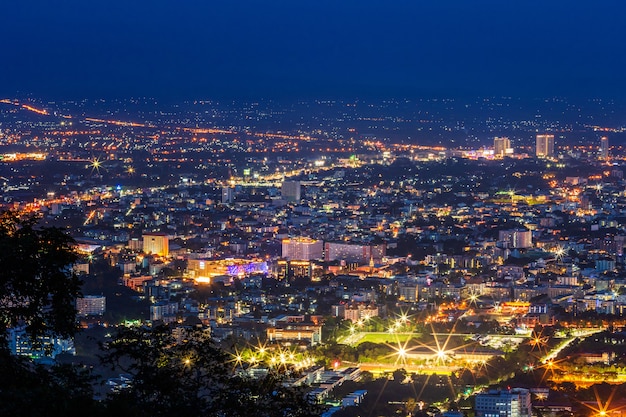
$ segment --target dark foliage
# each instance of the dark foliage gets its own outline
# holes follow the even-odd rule
[[[13,212],[2,212],[0,218],[0,332],[4,335],[8,327],[25,324],[28,333],[33,337],[51,332],[64,336],[72,336],[76,330],[74,301],[79,292],[80,281],[71,270],[71,266],[78,258],[73,248],[74,240],[59,229],[37,227],[35,217],[22,218]]]
[[[168,327],[163,326],[152,329],[138,328],[123,329],[114,340],[105,346],[104,362],[130,375],[132,380],[130,387],[112,395],[107,402],[109,413],[138,416],[168,416],[191,415],[220,416],[265,416],[302,417],[319,415],[320,409],[308,400],[303,390],[298,388],[289,388],[282,385],[282,376],[273,372],[259,379],[254,379],[243,374],[233,374],[234,364],[226,353],[214,345],[207,333],[200,329],[179,329],[174,333]]]
[[[5,350],[1,350],[0,355],[0,408],[0,416],[73,416],[88,415],[95,416],[102,415],[103,408],[93,400],[93,385],[94,379],[88,369],[66,365],[45,366],[33,364],[27,359],[12,356]]]

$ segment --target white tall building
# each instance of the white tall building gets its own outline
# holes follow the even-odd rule
[[[497,157],[501,158],[505,156],[508,152],[507,152],[511,147],[511,143],[508,137],[495,137],[494,140],[494,156]]]
[[[600,143],[599,154],[599,158],[603,160],[608,160],[609,158],[609,141],[608,137],[604,136],[605,137],[601,137]]]
[[[282,239],[282,257],[288,260],[313,260],[322,259],[323,255],[323,243],[322,241],[306,237],[299,237],[295,238]]]
[[[167,257],[169,254],[169,239],[167,235],[163,233],[147,233],[143,235],[143,252],[147,254],[152,254]]]
[[[477,394],[475,402],[475,417],[531,417],[532,413],[532,409],[531,396],[529,390],[520,388],[513,388],[515,389],[501,391],[493,390],[486,393]]]
[[[555,156],[554,149],[554,135],[544,134],[546,135],[536,135],[536,156],[539,158],[551,158]]]

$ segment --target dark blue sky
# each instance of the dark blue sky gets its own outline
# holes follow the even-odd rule
[[[344,97],[510,95],[626,98],[626,1],[571,1],[391,0],[384,1],[300,0],[218,0],[89,0],[45,1],[0,1],[0,96],[31,94],[37,97],[127,97],[143,95],[167,98],[258,97]]]

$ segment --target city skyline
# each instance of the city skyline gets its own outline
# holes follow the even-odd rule
[[[428,1],[211,1],[49,2],[37,0],[0,4],[0,129],[0,348],[0,415],[182,415],[352,417],[364,415],[422,417],[593,417],[626,415],[626,91],[625,2],[608,1],[592,6],[582,0],[520,3],[456,0]]]

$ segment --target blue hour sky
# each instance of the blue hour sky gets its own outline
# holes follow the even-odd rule
[[[50,98],[130,97],[140,95],[167,98],[351,97],[470,96],[483,95],[609,97],[626,100],[626,1],[543,0],[539,1],[433,0],[344,1],[340,0],[149,0],[67,0],[49,1],[7,0],[0,3],[0,96],[31,95]]]

